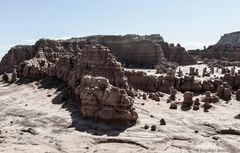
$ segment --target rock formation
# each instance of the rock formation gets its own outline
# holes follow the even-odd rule
[[[171,100],[175,100],[177,92],[178,91],[171,86],[169,90],[170,90],[170,98]]]
[[[5,73],[3,72],[11,73],[15,66],[17,66],[22,62],[26,60],[32,59],[35,54],[35,51],[34,46],[16,46],[12,48],[11,48],[8,52],[2,59],[1,63],[0,64],[0,74]]]
[[[170,105],[169,109],[177,109],[177,104],[175,102],[171,102]]]
[[[238,89],[236,95],[236,100],[239,101],[240,101],[240,89]]]
[[[234,45],[240,44],[240,32],[234,32],[232,33],[224,34],[220,39],[218,43],[231,43],[236,44]]]
[[[199,98],[196,98],[193,104],[193,110],[196,110],[194,111],[199,110],[200,101]]]
[[[103,120],[112,122],[113,121],[124,122],[131,123],[136,121],[137,117],[137,113],[135,112],[134,111],[132,107],[133,103],[133,99],[129,96],[127,94],[125,90],[117,87],[111,86],[107,78],[98,77],[84,76],[81,81],[80,85],[75,89],[75,94],[80,97],[81,108],[81,112],[84,117],[101,119]]]
[[[109,48],[117,59],[119,61],[125,65],[127,67],[143,67],[141,68],[148,67],[153,67],[162,61],[164,56],[162,48],[159,43],[163,41],[163,39],[160,35],[144,36],[135,35],[115,36],[112,35],[108,36],[103,36],[99,37],[98,42],[99,43]]]
[[[2,76],[2,78],[3,82],[8,83],[10,79],[9,75],[5,72],[4,72]]]
[[[240,59],[240,45],[239,40],[240,32],[232,32],[234,33],[225,34],[221,37],[218,43],[214,45],[211,45],[207,48],[203,50],[193,50],[189,51],[190,54],[196,57],[197,56],[201,58],[202,59],[206,58],[209,59],[221,59],[225,61],[239,61]]]
[[[200,80],[197,80],[193,77],[195,76],[184,76],[184,78],[180,78],[176,80],[176,89],[180,91],[189,91],[198,92],[202,90],[202,85]]]
[[[161,36],[157,34],[151,35],[144,35],[146,36],[132,35],[119,36],[109,35],[102,35],[92,36],[77,38],[73,38],[66,40],[57,40],[41,39],[37,41],[35,45],[31,46],[18,46],[11,48],[8,52],[3,58],[0,64],[0,75],[4,72],[12,72],[13,68],[21,63],[26,60],[32,59],[38,52],[42,51],[46,57],[47,60],[53,63],[56,62],[50,60],[55,60],[61,55],[76,55],[87,45],[93,45],[100,44],[105,46],[109,48],[112,52],[113,56],[126,67],[154,68],[157,65],[161,64],[161,62],[166,62],[166,59],[173,62],[176,62],[183,65],[196,63],[192,56],[187,53],[184,48],[180,47],[180,45],[176,46],[170,46],[165,42]],[[170,54],[174,56],[169,57]]]
[[[67,82],[70,87],[72,87],[76,94],[80,98],[81,110],[83,116],[96,118],[109,121],[116,121],[114,120],[134,122],[137,118],[137,114],[133,110],[132,105],[133,101],[129,96],[133,96],[133,92],[129,87],[124,70],[120,63],[114,59],[109,49],[100,45],[86,45],[82,48],[80,47],[74,50],[66,45],[64,49],[61,45],[65,42],[57,42],[49,40],[41,40],[35,44],[36,52],[37,52],[35,57],[20,64],[18,71],[18,77],[30,77],[35,79],[47,77],[53,77],[63,81]],[[87,75],[93,76],[93,78],[85,77]],[[103,95],[108,97],[102,97]]]
[[[199,75],[198,70],[198,69],[193,68],[195,67],[190,67],[189,71],[189,75],[192,76],[198,76]]]
[[[175,46],[172,44],[169,45],[169,44],[165,42],[161,42],[161,45],[163,50],[164,56],[167,60],[171,62],[175,62],[181,65],[183,65],[196,64],[196,60],[189,54],[188,53],[185,49],[186,48],[181,47],[180,44],[177,44],[177,46]]]
[[[222,77],[223,82],[227,82],[233,89],[239,89],[240,85],[240,75],[236,73],[233,75],[229,74],[231,73],[226,73],[223,77],[223,79]]]
[[[212,96],[210,91],[206,91],[205,96],[202,100],[204,103],[205,101],[206,106],[207,105],[211,103],[215,103],[219,101],[219,98],[215,96]]]
[[[231,98],[232,93],[231,88],[225,81],[223,84],[223,85],[218,86],[217,91],[217,96],[222,99],[226,100],[230,100]]]
[[[12,83],[16,81],[17,79],[17,73],[16,69],[13,69],[13,71],[11,77],[11,81],[10,82]]]
[[[183,97],[184,99],[182,105],[184,107],[191,107],[193,103],[193,98],[192,100],[193,96],[193,93],[188,91],[184,93]]]

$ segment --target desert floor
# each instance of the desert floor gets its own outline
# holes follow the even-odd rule
[[[240,102],[235,100],[234,95],[232,100],[228,102],[222,101],[214,104],[206,113],[202,107],[197,111],[191,110],[183,110],[179,104],[177,111],[169,109],[170,104],[165,102],[169,95],[165,94],[159,102],[148,99],[144,100],[136,96],[134,106],[139,115],[136,125],[129,127],[125,127],[118,125],[110,125],[93,120],[85,119],[81,117],[78,105],[74,98],[65,94],[70,90],[64,88],[64,84],[56,81],[50,80],[34,81],[24,80],[13,84],[5,84],[0,81],[0,152],[9,153],[15,152],[42,153],[55,153],[104,152],[115,153],[120,152],[124,153],[129,152],[167,152],[171,153],[186,152],[236,152],[240,152],[240,119],[233,118],[240,113]],[[181,102],[183,98],[183,94],[178,92],[177,97],[177,101]],[[166,125],[160,125],[160,119],[166,120]],[[193,98],[201,98],[205,95],[197,94]],[[156,125],[156,131],[151,131],[151,125]],[[149,124],[150,128],[144,129],[145,124]]]

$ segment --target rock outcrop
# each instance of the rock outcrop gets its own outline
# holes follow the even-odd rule
[[[240,32],[234,32],[232,33],[224,34],[220,39],[217,44],[213,45],[211,45],[203,50],[192,50],[188,52],[193,56],[197,57],[201,59],[220,59],[226,61],[239,61],[240,59]]]
[[[239,101],[240,101],[240,89],[238,89],[236,93],[236,100]]]
[[[8,51],[8,52],[2,59],[0,65],[0,74],[4,73],[5,72],[9,73],[13,71],[12,70],[22,62],[26,60],[28,60],[34,57],[35,53],[35,51],[34,46],[16,46],[12,48]]]
[[[137,117],[137,113],[135,112],[134,111],[132,107],[133,103],[133,99],[129,96],[127,94],[125,90],[117,87],[111,86],[107,78],[98,77],[84,76],[81,81],[80,85],[75,89],[75,94],[80,98],[81,108],[81,112],[84,117],[100,119],[111,122],[113,121],[131,123],[136,121]]]
[[[240,32],[233,32],[231,33],[225,34],[222,36],[221,37],[218,43],[231,43],[236,45],[240,44]]]
[[[230,86],[229,86],[225,81],[222,85],[218,86],[217,91],[217,96],[220,98],[228,101],[231,100],[232,91]]]
[[[7,54],[3,58],[0,64],[0,75],[4,72],[11,72],[15,65],[17,66],[21,63],[26,60],[32,59],[40,51],[44,53],[46,59],[54,64],[55,61],[50,60],[55,60],[61,55],[76,55],[87,45],[93,45],[100,44],[107,47],[111,50],[114,57],[126,67],[153,68],[162,62],[166,62],[166,59],[172,62],[175,62],[183,65],[196,63],[192,56],[187,53],[184,48],[179,45],[175,47],[176,46],[169,46],[159,34],[147,35],[143,36],[137,35],[126,35],[122,36],[110,35],[104,35],[90,36],[77,38],[73,38],[66,40],[57,40],[41,39],[37,41],[35,45],[31,46],[18,46],[11,48]]]
[[[164,56],[167,60],[171,62],[175,62],[181,65],[186,65],[195,64],[197,63],[195,59],[194,60],[193,56],[188,53],[185,49],[185,48],[180,46],[180,44],[178,44],[175,46],[172,44],[169,45],[168,43],[164,42],[162,42],[161,45],[163,50]]]
[[[92,117],[108,121],[113,121],[117,120],[131,123],[135,122],[137,118],[137,114],[134,112],[132,107],[133,101],[129,96],[133,96],[133,92],[129,87],[124,70],[120,63],[114,59],[109,49],[100,45],[86,45],[82,48],[74,49],[66,45],[62,48],[62,42],[58,42],[47,40],[39,40],[41,41],[36,43],[36,51],[37,53],[35,57],[20,64],[18,71],[18,77],[30,77],[36,79],[47,77],[53,77],[66,82],[73,89],[80,100],[82,114],[86,117]],[[86,75],[90,75],[92,77],[86,77]]]
[[[184,93],[183,97],[184,99],[182,105],[184,107],[191,107],[193,103],[193,98],[192,100],[193,96],[193,93],[188,91]]]
[[[98,43],[103,45],[109,48],[117,59],[119,61],[125,65],[127,67],[131,67],[152,68],[156,65],[161,61],[162,61],[164,57],[162,48],[159,43],[163,41],[162,37],[159,35],[141,36],[135,35],[115,36],[111,35],[113,36],[101,36],[98,41]]]

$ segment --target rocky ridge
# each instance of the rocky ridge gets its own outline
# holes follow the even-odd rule
[[[81,107],[81,112],[84,117],[95,118],[105,120],[111,122],[115,121],[133,124],[137,119],[137,115],[132,107],[133,101],[130,96],[133,96],[133,92],[128,85],[123,68],[120,63],[115,60],[110,52],[110,50],[100,45],[87,45],[83,48],[76,51],[71,50],[71,47],[66,49],[58,46],[61,44],[54,41],[42,40],[37,43],[37,52],[34,58],[27,60],[20,64],[18,71],[18,77],[22,78],[29,77],[35,79],[39,79],[47,77],[52,77],[67,82],[70,87],[75,90],[75,94],[79,99]],[[87,77],[88,74],[92,77]]]
[[[162,63],[166,61],[175,62],[182,65],[194,64],[197,61],[190,55],[189,55],[185,49],[179,45],[175,46],[164,41],[162,37],[157,34],[152,35],[147,35],[143,36],[135,35],[126,35],[122,36],[110,35],[104,35],[90,36],[78,38],[73,38],[66,40],[57,40],[41,39],[31,46],[18,46],[11,48],[7,54],[3,58],[0,64],[0,75],[4,72],[11,72],[14,67],[19,65],[23,61],[34,57],[38,52],[40,47],[44,52],[49,51],[45,55],[47,59],[51,59],[52,56],[56,56],[60,55],[64,53],[76,55],[85,45],[93,45],[100,44],[109,48],[111,51],[114,57],[126,67],[153,68],[157,65]]]

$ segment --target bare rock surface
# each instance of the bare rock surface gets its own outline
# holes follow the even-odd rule
[[[123,121],[127,123],[133,123],[137,120],[137,115],[133,110],[132,106],[133,100],[129,96],[133,96],[133,92],[129,87],[123,68],[119,62],[114,59],[109,49],[100,45],[87,45],[76,53],[75,54],[71,48],[69,50],[61,48],[61,44],[48,40],[40,40],[37,44],[38,52],[35,57],[22,63],[19,67],[18,72],[18,76],[21,78],[27,78],[40,79],[48,77],[56,78],[60,80],[68,83],[68,84],[79,98],[81,105],[81,112],[85,117],[101,119],[111,122],[112,121]],[[89,75],[93,77],[105,77],[103,78],[91,78],[93,79],[84,76]],[[99,100],[103,98],[101,102]]]
[[[151,100],[135,99],[134,105],[139,116],[138,121],[135,126],[126,128],[119,126],[111,126],[107,124],[85,119],[80,114],[76,103],[63,97],[61,92],[55,87],[63,85],[55,80],[49,80],[47,84],[37,82],[22,83],[7,85],[0,82],[0,107],[1,113],[0,117],[1,123],[1,132],[0,137],[1,143],[0,148],[1,152],[65,152],[69,153],[86,152],[167,152],[199,152],[199,150],[220,150],[227,153],[230,149],[235,150],[239,150],[240,139],[233,130],[229,130],[230,127],[236,131],[239,129],[240,123],[238,119],[234,119],[235,115],[239,114],[240,103],[233,100],[229,101],[232,105],[224,103],[221,99],[219,103],[214,103],[210,111],[206,113],[200,106],[199,111],[190,110],[186,112],[179,109],[169,110],[169,104],[161,101],[158,106],[155,101]],[[150,126],[155,125],[157,130],[144,129],[145,124]],[[163,117],[167,124],[162,127],[159,122]],[[179,91],[176,99],[184,97]],[[160,100],[166,101],[167,95]],[[211,137],[218,137],[219,142]],[[140,104],[145,101],[145,105]]]
[[[121,35],[104,35],[90,36],[77,38],[73,38],[66,40],[59,40],[41,39],[36,42],[35,45],[29,46],[16,46],[10,49],[6,55],[2,59],[0,66],[0,75],[4,72],[12,72],[13,67],[14,68],[24,61],[31,59],[40,52],[44,53],[48,61],[55,63],[57,58],[61,55],[76,55],[87,45],[93,45],[100,44],[109,48],[112,52],[116,59],[120,62],[126,67],[153,68],[157,65],[167,61],[175,62],[184,65],[193,64],[197,62],[184,48],[179,45],[176,46],[172,45],[168,45],[159,34],[146,35],[142,36],[138,35],[134,35],[128,34],[130,35],[119,36]],[[172,54],[171,58],[169,56]]]
[[[133,103],[133,99],[129,96],[127,94],[125,90],[112,86],[106,78],[98,77],[84,76],[81,81],[80,85],[75,89],[75,93],[78,97],[79,96],[81,107],[81,112],[84,117],[100,119],[107,121],[113,122],[114,121],[118,123],[120,122],[124,122],[131,123],[136,121],[137,119],[137,114],[133,109],[132,107]]]
[[[26,60],[28,60],[34,57],[35,53],[35,51],[34,46],[16,46],[12,48],[8,51],[8,52],[2,59],[0,63],[0,74],[5,73],[3,72],[11,73],[14,68],[14,66],[17,66],[22,62]]]
[[[203,58],[210,59],[216,59],[226,61],[226,62],[231,61],[239,61],[240,57],[240,43],[239,35],[240,37],[240,32],[231,32],[233,33],[224,34],[216,44],[208,46],[208,47],[203,50],[195,50],[189,51],[190,55],[197,57],[201,59],[205,59]]]

